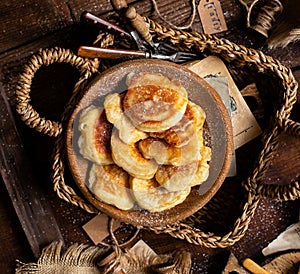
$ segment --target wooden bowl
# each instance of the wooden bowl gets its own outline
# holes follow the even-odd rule
[[[102,212],[121,221],[138,226],[161,226],[184,219],[197,211],[205,205],[213,196],[221,186],[225,178],[230,166],[233,147],[232,136],[232,129],[229,115],[217,92],[213,89],[200,77],[186,68],[176,64],[164,61],[156,60],[132,60],[117,65],[109,69],[95,78],[86,89],[85,93],[75,108],[73,113],[70,118],[66,135],[66,143],[68,159],[71,171],[78,186],[86,199]],[[199,186],[193,187],[189,195],[184,202],[168,210],[155,213],[151,213],[145,210],[121,210],[112,205],[107,204],[95,198],[86,185],[88,171],[91,163],[80,155],[77,143],[79,137],[78,122],[81,111],[92,104],[97,105],[102,105],[106,94],[126,91],[127,87],[125,81],[127,74],[131,72],[144,72],[157,72],[162,74],[171,79],[179,79],[188,92],[189,99],[203,108],[206,113],[206,130],[209,135],[209,140],[212,150],[212,157],[210,164],[209,176],[207,180]]]

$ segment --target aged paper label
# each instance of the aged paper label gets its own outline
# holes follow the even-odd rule
[[[237,87],[235,83],[225,65],[222,60],[215,56],[210,56],[200,61],[196,61],[186,65],[187,68],[193,71],[203,78],[209,74],[222,76],[227,77],[228,81],[229,94],[231,99],[231,118],[233,129],[233,134],[234,148],[237,149],[261,134],[261,130],[255,118]]]
[[[221,98],[231,118],[232,114],[231,105],[231,100],[229,92],[228,82],[228,78],[226,77],[215,75],[210,75],[204,77],[204,80],[212,87],[217,91]],[[235,150],[233,150],[232,155],[232,159],[230,168],[227,174],[227,178],[228,177],[236,176],[236,161]]]
[[[272,254],[289,250],[299,250],[300,248],[300,220],[299,222],[290,226],[266,247],[262,250],[262,253],[266,256],[272,255]]]
[[[204,33],[207,34],[213,34],[225,31],[227,30],[227,27],[221,5],[219,1],[220,0],[201,0],[198,6],[198,11],[201,21]]]
[[[109,218],[107,215],[103,214],[99,214],[93,218],[83,226],[83,229],[89,237],[93,242],[96,245],[100,243],[108,236],[109,236],[108,224]],[[120,222],[116,220],[113,220],[113,231],[114,231],[120,226]]]
[[[154,252],[154,250],[150,248],[151,247],[147,245],[143,240],[139,240],[130,250],[133,252],[135,252],[137,254],[141,254],[143,253],[148,254],[149,258],[150,256],[153,257],[158,255]]]

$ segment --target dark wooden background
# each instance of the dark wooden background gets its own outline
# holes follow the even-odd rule
[[[16,114],[14,93],[18,75],[31,55],[41,48],[59,46],[75,50],[80,45],[90,43],[95,37],[96,31],[80,22],[80,14],[86,10],[99,15],[105,15],[113,9],[109,1],[93,1],[33,0],[29,1],[3,0],[0,4],[0,115],[1,181],[0,220],[1,224],[0,237],[0,265],[1,273],[13,273],[16,259],[26,262],[34,261],[42,248],[54,240],[63,239],[67,246],[75,242],[85,243],[90,241],[80,227],[94,216],[59,199],[53,191],[50,179],[51,165],[50,158],[54,140],[35,132],[24,125]],[[156,252],[165,253],[175,248],[188,250],[192,253],[193,263],[192,273],[221,273],[231,251],[241,260],[247,256],[261,263],[264,259],[260,250],[289,225],[297,221],[299,212],[299,201],[289,202],[277,202],[267,199],[262,199],[245,237],[231,248],[225,249],[209,249],[172,238],[168,235],[157,235],[143,230],[139,236],[145,240]],[[52,119],[58,119],[70,95],[78,77],[77,71],[67,65],[53,65],[39,71],[33,81],[32,90],[32,103],[42,116]],[[220,0],[228,27],[228,31],[217,35],[235,43],[258,49],[276,58],[293,69],[296,79],[300,80],[300,55],[299,42],[280,49],[268,49],[265,38],[245,27],[245,12],[238,0]],[[300,176],[300,151],[299,140],[284,134],[281,138],[281,144],[265,179],[270,182],[287,183]],[[257,149],[255,140],[237,151],[238,167],[239,176],[235,179],[226,181],[220,192],[229,190],[241,200],[240,183],[241,179],[248,174],[255,159]],[[174,24],[183,25],[189,19],[191,12],[191,1],[156,0],[162,15]],[[235,204],[232,208],[225,208],[223,212],[216,212],[216,222],[212,224],[212,231],[222,231],[220,217],[225,215],[227,230],[239,213],[239,206]],[[135,6],[138,12],[162,23],[154,12],[152,2],[148,0],[128,1]],[[197,14],[191,30],[202,32],[201,22]],[[293,111],[293,118],[300,120],[299,97],[298,102]],[[119,235],[126,235],[127,231],[131,231],[132,227],[122,226]]]

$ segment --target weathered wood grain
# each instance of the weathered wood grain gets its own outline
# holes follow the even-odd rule
[[[29,1],[20,1],[14,0],[12,1],[0,1],[0,8],[1,12],[0,21],[0,52],[4,52],[9,49],[17,47],[39,38],[47,33],[53,32],[72,23],[72,19],[67,6],[64,1],[60,0],[50,1],[41,0]]]
[[[279,139],[279,143],[277,151],[274,153],[273,158],[271,164],[266,173],[264,177],[264,182],[272,184],[288,184],[294,180],[300,180],[300,135],[298,138],[293,136],[282,133]],[[291,117],[296,122],[300,123],[300,93],[298,87],[298,92],[297,101],[292,110]],[[297,81],[300,82],[300,70],[296,70],[294,74]]]
[[[110,1],[103,1],[90,0],[92,1],[85,0],[81,1],[71,0],[69,1],[68,2],[68,6],[71,11],[74,21],[79,21],[80,19],[81,13],[85,11],[88,11],[95,14],[103,14],[113,10],[113,9],[112,5]],[[130,5],[135,0],[129,0],[125,2]]]
[[[62,37],[50,34],[63,33],[67,36],[70,31],[73,33],[74,45],[76,42],[76,37],[84,39],[85,33],[89,36],[88,28],[77,28],[82,25],[79,21],[82,12],[87,10],[99,15],[104,14],[112,10],[111,2],[93,1],[69,1],[65,3],[61,0],[53,1],[53,3],[35,0],[24,3],[4,1],[0,3],[1,14],[4,14],[0,18],[0,31],[3,35],[0,36],[0,53],[8,54],[16,58],[16,54],[12,50],[21,46],[25,50],[27,44],[38,43],[32,52],[39,48],[40,39],[45,40],[49,39],[45,46],[61,44],[60,39],[67,41]],[[223,0],[221,2],[226,22],[228,26],[228,30],[216,35],[219,37],[225,38],[235,43],[258,49],[278,59],[288,66],[293,67],[299,65],[300,61],[300,47],[295,44],[291,44],[287,48],[271,50],[266,47],[266,40],[252,30],[245,27],[245,15],[242,7],[238,0]],[[159,0],[157,2],[160,13],[166,19],[176,25],[181,26],[186,24],[192,12],[191,3],[187,2],[168,0]],[[151,0],[142,0],[136,2],[128,1],[128,3],[134,5],[139,13],[155,20],[164,25],[167,25],[159,19],[153,8]],[[191,30],[202,33],[202,27],[198,13],[197,13]],[[14,11],[15,16],[11,16]]]
[[[109,1],[74,1],[54,0],[50,1],[44,0],[20,1],[15,0],[11,1],[5,1],[0,1],[0,49],[0,53],[6,52],[6,51],[26,44],[36,40],[48,34],[53,33],[71,25],[79,22],[81,13],[86,10],[98,14],[102,14],[112,10],[112,7]],[[132,1],[128,1],[129,4]]]
[[[50,206],[44,198],[39,184],[35,179],[34,172],[31,168],[14,122],[12,113],[7,100],[3,89],[0,84],[1,93],[0,102],[1,115],[0,120],[1,138],[0,142],[1,162],[0,173],[23,229],[25,233],[34,255],[37,257],[40,255],[41,249],[44,245],[51,243],[51,241],[62,239],[61,234],[54,217]]]
[[[0,177],[0,191],[1,195],[0,204],[0,218],[1,222],[0,245],[0,265],[1,273],[5,274],[9,274],[14,273],[15,266],[15,262],[16,258],[21,258],[21,255],[24,260],[32,260],[34,259],[33,255],[30,251],[30,247],[25,234],[16,215],[14,208],[8,195],[8,193],[2,180]]]

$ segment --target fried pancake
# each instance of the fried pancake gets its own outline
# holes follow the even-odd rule
[[[153,85],[153,84],[173,89],[179,92],[179,94],[185,97],[189,97],[188,96],[186,89],[182,86],[181,82],[176,79],[171,80],[165,76],[159,73],[140,72],[142,73],[130,73],[127,75],[126,82],[127,86],[135,87],[136,86]]]
[[[186,165],[201,159],[201,155],[200,151],[202,146],[203,146],[203,142],[202,131],[200,130],[192,137],[188,144],[180,148],[172,146],[165,142],[164,140],[156,138],[148,138],[143,140],[139,142],[139,149],[144,157],[147,159],[154,159],[158,164],[163,165],[172,165],[177,166]]]
[[[106,114],[108,121],[112,123],[119,131],[119,136],[122,141],[128,144],[131,144],[148,137],[148,134],[135,128],[128,118],[124,114],[122,107],[122,95],[117,93],[107,95],[104,102],[104,106]]]
[[[209,163],[208,163],[211,159],[211,148],[206,146],[203,146],[201,150],[201,154],[202,158],[199,162],[198,165],[197,170],[190,185],[191,187],[202,184],[205,180],[206,181],[209,175]]]
[[[180,191],[185,189],[190,186],[197,171],[198,166],[198,162],[194,162],[187,165],[179,166],[165,165],[161,165],[158,169],[156,173],[155,178],[159,184],[165,188],[169,191]]]
[[[170,192],[164,188],[159,185],[154,178],[149,180],[139,179],[131,177],[129,181],[130,181],[130,186],[132,191],[132,195],[133,195],[138,205],[142,208],[147,210],[151,212],[158,212],[169,209],[183,202],[190,193],[190,189],[189,187],[182,191]]]
[[[122,210],[127,210],[131,209],[134,205],[134,201],[130,193],[129,184],[129,175],[121,168],[116,165],[112,164],[113,165],[93,165],[90,171],[89,180],[89,184],[88,186],[90,190],[96,197],[98,199],[108,204],[111,204]]]
[[[110,138],[112,127],[112,125],[107,121],[104,109],[100,107],[91,106],[83,111],[80,117],[79,122],[79,130],[81,134],[78,140],[79,151],[83,157],[99,165],[104,164],[109,164],[113,163],[111,155],[110,142]]]
[[[206,117],[205,113],[201,107],[197,105],[190,101],[189,100],[186,110],[182,119],[176,125],[165,131],[161,132],[154,132],[149,134],[154,137],[162,138],[169,144],[176,147],[181,147],[187,144],[191,139],[196,132],[202,128]]]
[[[187,96],[183,96],[182,87],[181,85],[178,86],[174,84],[167,78],[161,74],[142,73],[133,76],[129,81],[129,85],[123,101],[123,106],[125,114],[137,128],[145,132],[158,132],[166,130],[178,123],[182,118],[186,109],[188,100]]]
[[[118,130],[113,130],[111,138],[111,143],[112,157],[114,161],[117,165],[121,167],[125,170],[131,175],[138,178],[145,179],[149,179],[153,177],[157,170],[158,166],[156,162],[152,160],[147,159],[143,157],[137,148],[135,144],[127,144],[120,140],[118,134]]]
[[[165,188],[170,191],[177,191],[185,189],[187,187],[192,187],[200,184],[207,180],[209,173],[209,165],[208,163],[211,159],[211,148],[203,145],[201,148],[201,160],[197,162],[194,162],[190,164],[177,167],[178,166],[166,165],[161,165],[158,169],[156,173],[155,177],[158,183]]]

